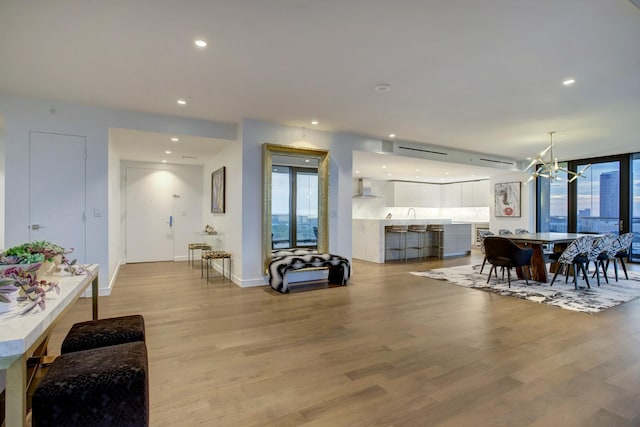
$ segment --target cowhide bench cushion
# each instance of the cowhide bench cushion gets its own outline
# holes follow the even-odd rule
[[[149,407],[148,364],[146,346],[145,342],[140,341],[63,354],[56,358],[34,392],[32,403],[32,427],[60,426],[71,427],[145,427],[149,425]]]
[[[74,324],[65,338],[61,346],[61,353],[64,354],[72,352],[138,341],[145,341],[145,327],[143,315],[130,315],[87,321]]]
[[[269,281],[271,287],[281,293],[289,293],[289,288],[286,276],[286,272],[309,268],[329,268],[329,282],[336,284],[346,285],[350,277],[351,270],[349,260],[340,256],[326,253],[322,254],[312,251],[297,250],[290,253],[287,251],[273,251],[273,257],[268,267]]]

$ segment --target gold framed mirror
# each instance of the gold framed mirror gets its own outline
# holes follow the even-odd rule
[[[321,253],[328,253],[329,152],[324,150],[267,144],[263,144],[263,170],[262,251],[265,270],[268,266],[273,249],[305,248],[316,249]],[[294,181],[293,190],[280,191],[283,184],[283,175],[285,170],[290,177],[292,171],[296,171],[301,177],[300,191],[296,191],[295,179],[289,178],[289,182]],[[288,209],[289,221],[282,231],[278,223],[280,215],[274,216],[274,206],[286,206],[283,210]],[[309,200],[309,207],[302,215],[297,214],[296,201],[303,197],[310,197],[317,196],[314,200]],[[274,221],[276,221],[277,230],[274,237]],[[296,226],[301,217],[304,223]],[[317,173],[317,186],[313,184]],[[283,225],[287,221],[286,217],[281,221]],[[296,198],[290,195],[297,194]],[[297,244],[299,238],[301,243]]]

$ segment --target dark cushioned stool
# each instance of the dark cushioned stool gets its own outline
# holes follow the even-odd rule
[[[64,354],[56,358],[34,392],[32,403],[32,427],[53,426],[92,426],[115,426],[119,427],[148,426],[149,418],[148,362],[145,342],[134,342]]]
[[[141,315],[131,315],[118,317],[88,321],[74,324],[65,338],[61,346],[61,353],[64,354],[72,352],[132,342],[145,340],[145,329],[144,320]]]

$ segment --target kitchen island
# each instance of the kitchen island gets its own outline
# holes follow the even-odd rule
[[[399,259],[401,254],[396,250],[386,250],[391,246],[398,247],[398,235],[385,233],[386,227],[394,225],[428,225],[428,230],[424,239],[425,256],[436,256],[442,258],[470,254],[472,227],[471,223],[454,223],[449,219],[406,219],[352,219],[353,258],[378,263]],[[421,255],[420,251],[411,248],[417,246],[420,238],[418,234],[410,232],[407,235],[407,258],[417,258]]]

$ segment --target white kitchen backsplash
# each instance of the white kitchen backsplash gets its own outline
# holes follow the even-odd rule
[[[415,208],[415,218],[424,219],[450,219],[455,222],[489,222],[489,207],[467,207],[465,208]],[[357,219],[384,219],[388,213],[391,213],[393,219],[409,219],[414,218],[413,210],[405,207],[391,207],[383,206],[383,199],[364,199],[362,200],[354,199],[352,207],[352,218]]]

